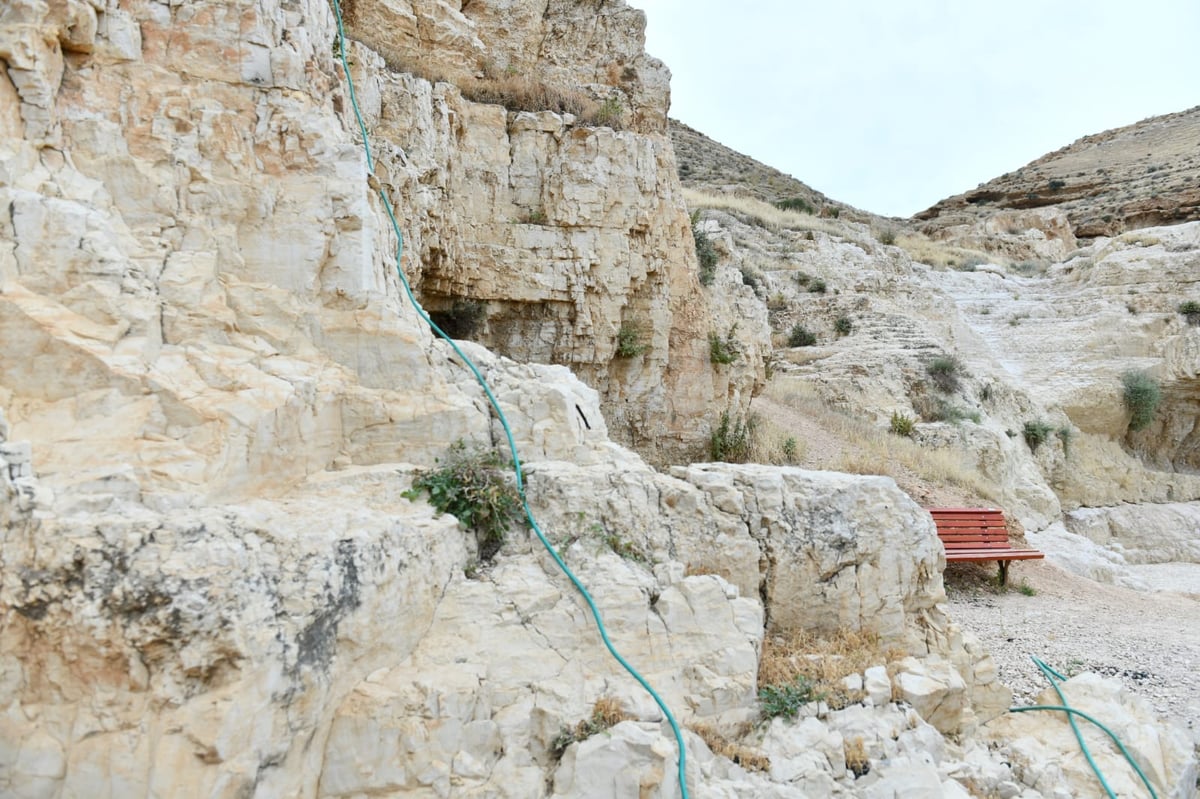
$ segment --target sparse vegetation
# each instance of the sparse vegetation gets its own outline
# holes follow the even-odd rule
[[[1200,326],[1200,302],[1190,300],[1181,304],[1178,308],[1178,312],[1185,317],[1188,324],[1192,326]]]
[[[817,340],[815,335],[801,324],[797,323],[791,330],[788,337],[788,345],[791,347],[803,347],[816,345]]]
[[[603,697],[595,701],[591,716],[581,721],[573,727],[563,729],[550,745],[555,758],[560,758],[569,746],[606,730],[632,717],[623,710],[617,700],[610,697]]]
[[[757,294],[762,285],[762,276],[754,268],[747,264],[743,264],[740,268],[743,284],[751,288]]]
[[[541,225],[547,225],[548,219],[544,210],[540,208],[526,210],[521,213],[517,220],[520,224]]]
[[[749,216],[758,217],[767,227],[787,230],[824,232],[857,243],[867,243],[867,239],[848,226],[794,210],[785,210],[769,203],[746,196],[702,191],[684,187],[683,194],[688,207],[693,209],[704,208],[720,210],[742,217]]]
[[[795,211],[807,215],[813,215],[815,211],[814,206],[802,197],[793,197],[778,201],[774,204],[777,208],[787,211]]]
[[[1143,372],[1128,371],[1122,375],[1124,404],[1131,414],[1129,431],[1138,431],[1150,426],[1161,400],[1161,390],[1157,380]]]
[[[735,361],[740,355],[740,346],[735,338],[736,324],[723,336],[715,331],[710,331],[709,335],[710,355],[711,362],[715,364],[729,364]]]
[[[441,513],[449,513],[476,536],[479,558],[482,562],[490,562],[503,545],[507,531],[514,525],[525,523],[521,499],[509,474],[508,466],[497,451],[468,445],[459,439],[452,445],[437,469],[417,471],[411,488],[402,495],[413,502],[427,492],[429,502]]]
[[[621,558],[644,564],[648,562],[646,555],[636,544],[624,538],[617,532],[610,531],[603,534],[603,543]]]
[[[789,436],[784,441],[781,448],[782,454],[786,463],[795,463],[799,455],[797,439],[793,436]]]
[[[616,356],[623,358],[631,358],[642,354],[648,349],[648,345],[643,342],[643,333],[640,323],[625,320],[621,325],[618,331],[617,337]]]
[[[1033,276],[1043,274],[1047,271],[1047,264],[1039,261],[1031,260],[1025,260],[1011,265],[1010,270],[1015,273],[1025,276]]]
[[[821,699],[837,710],[860,700],[865,694],[847,690],[841,681],[847,676],[861,673],[872,666],[883,665],[904,656],[899,650],[882,649],[878,635],[867,631],[846,629],[827,635],[818,635],[806,632],[773,633],[764,639],[758,674],[758,685],[776,688],[769,705],[785,714],[793,707],[797,710],[807,702]]]
[[[833,408],[820,399],[810,387],[793,379],[777,379],[767,390],[766,400],[777,406],[764,418],[782,424],[791,424],[801,418],[815,421],[823,429],[843,442],[842,449],[813,467],[866,475],[889,475],[902,482],[909,473],[924,480],[958,486],[986,500],[998,501],[1000,494],[995,484],[977,471],[961,451],[923,446],[906,437],[882,435],[877,425]]]
[[[844,756],[846,768],[857,778],[866,775],[870,770],[870,760],[865,747],[863,736],[845,737],[843,744]]]
[[[713,727],[699,722],[687,725],[695,734],[701,738],[713,753],[726,758],[748,770],[761,771],[769,771],[771,762],[767,756],[754,749],[730,740]]]
[[[807,703],[821,700],[823,695],[815,692],[809,678],[798,674],[791,682],[780,684],[763,686],[759,691],[760,713],[765,720],[782,716],[793,720],[801,708]]]
[[[896,435],[906,437],[911,437],[915,430],[915,419],[899,412],[893,412],[891,416],[890,425],[890,431]]]
[[[604,100],[590,116],[590,122],[595,126],[605,126],[620,130],[623,126],[624,109],[620,99],[614,96]]]
[[[711,240],[705,231],[701,228],[698,213],[694,213],[692,219],[692,231],[696,255],[699,265],[699,270],[698,274],[701,285],[710,286],[715,279],[718,260],[718,255]]]
[[[1063,426],[1058,429],[1056,434],[1063,446],[1064,456],[1069,457],[1070,453],[1070,444],[1074,437],[1074,430],[1069,426]]]
[[[835,332],[840,336],[849,335],[853,330],[853,322],[849,317],[841,316],[836,319],[834,323]]]
[[[751,458],[753,438],[758,422],[757,417],[750,415],[744,418],[740,416],[733,416],[727,411],[723,411],[719,423],[710,436],[710,455],[713,461],[736,463],[748,462]]]
[[[931,360],[926,367],[927,373],[938,390],[948,394],[956,392],[960,386],[960,378],[963,370],[961,363],[955,356],[939,356]]]
[[[912,405],[924,422],[943,422],[957,423],[967,419],[979,424],[981,417],[979,412],[964,408],[949,401],[944,397],[927,394],[919,394],[912,398]]]
[[[1025,421],[1022,432],[1024,439],[1032,451],[1035,452],[1041,444],[1047,440],[1054,430],[1053,426],[1045,422],[1038,420]]]
[[[887,245],[894,245],[897,239],[897,235],[895,230],[891,228],[886,228],[878,233],[877,237],[880,243]]]
[[[809,292],[813,293],[824,294],[827,290],[826,282],[823,279],[815,278],[810,280],[807,286]]]

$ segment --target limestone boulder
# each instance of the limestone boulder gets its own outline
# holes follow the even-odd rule
[[[1145,701],[1129,693],[1118,681],[1086,671],[1059,685],[1068,704],[1102,723],[1123,743],[1159,796],[1187,798],[1196,796],[1196,781],[1200,768],[1187,735],[1181,730],[1155,721]],[[1066,790],[1071,795],[1094,795],[1103,791],[1062,712],[1033,711],[1006,715],[990,724],[987,732],[995,740],[1006,740],[1004,751],[1012,761],[1014,772],[1021,781],[1049,795]],[[1082,718],[1076,720],[1095,762],[1112,790],[1119,795],[1145,793],[1145,785],[1108,736]],[[1051,687],[1037,697],[1037,704],[1056,706],[1063,702]]]
[[[1200,503],[1168,503],[1159,505],[1145,504],[1099,508],[1079,508],[1065,515],[1064,522],[1067,530],[1119,553],[1128,564],[1178,563],[1200,563]]]

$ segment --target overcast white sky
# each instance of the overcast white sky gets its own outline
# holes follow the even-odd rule
[[[724,144],[793,176],[836,199],[876,213],[906,216],[1021,166],[1082,136],[1200,104],[1200,0],[823,0],[626,0],[647,13],[647,52],[664,61],[673,73],[671,116]]]

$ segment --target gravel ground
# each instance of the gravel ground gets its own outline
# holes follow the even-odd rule
[[[1046,561],[1014,563],[1009,572],[1010,591],[1000,594],[969,578],[947,572],[950,617],[980,638],[997,663],[1001,678],[1014,692],[1014,704],[1028,704],[1049,684],[1029,658],[1036,656],[1060,672],[1068,675],[1088,670],[1119,678],[1130,691],[1147,699],[1159,715],[1185,728],[1200,747],[1200,564],[1171,564],[1169,568],[1143,567],[1138,574],[1163,591],[1143,592],[1097,583],[1067,572]]]

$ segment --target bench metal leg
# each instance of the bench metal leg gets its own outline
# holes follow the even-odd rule
[[[999,576],[998,574],[999,585],[1002,587],[1006,586],[1008,569],[1010,561],[1001,560],[998,561],[999,569]]]

